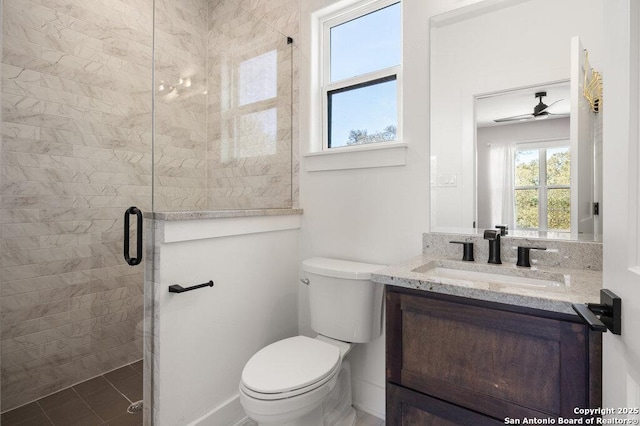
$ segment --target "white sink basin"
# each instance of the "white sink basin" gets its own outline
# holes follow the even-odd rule
[[[513,286],[525,288],[547,290],[563,290],[568,283],[568,277],[560,273],[512,267],[504,265],[489,265],[470,263],[459,261],[438,260],[429,262],[412,271],[424,275],[427,280],[438,283],[453,284],[468,287],[475,287],[484,288],[494,286]]]

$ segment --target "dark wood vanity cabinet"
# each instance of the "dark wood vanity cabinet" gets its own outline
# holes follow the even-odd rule
[[[575,418],[574,408],[599,407],[601,403],[601,335],[591,331],[573,316],[496,303],[386,286],[386,335],[387,425],[475,425],[508,424],[507,419]]]

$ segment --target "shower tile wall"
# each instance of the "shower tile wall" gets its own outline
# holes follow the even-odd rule
[[[197,210],[207,210],[206,177],[206,102],[207,96],[206,73],[207,50],[206,46],[207,12],[207,0],[156,0],[155,64],[156,76],[156,129],[154,158],[155,164],[155,194],[154,207],[156,211]]]
[[[296,39],[298,32],[298,0],[182,0],[176,1],[156,0],[156,76],[155,211],[161,211],[291,207],[297,199],[297,185],[292,189],[292,180],[297,180],[297,127],[291,128],[297,117],[292,114],[292,86],[292,74],[297,68],[286,38],[273,28]],[[294,106],[297,99],[297,84],[293,93]],[[294,149],[292,153],[292,130]]]
[[[297,161],[293,161],[292,144],[297,145],[297,128],[292,128],[293,117],[292,100],[298,99],[292,97],[292,84],[295,59],[283,33],[297,39],[299,15],[297,1],[291,0],[246,0],[223,0],[210,3],[208,37],[208,69],[209,93],[207,118],[208,162],[208,187],[209,205],[213,208],[262,208],[291,207],[294,203],[291,192],[297,193],[297,187],[292,191],[292,174],[297,174]]]
[[[141,334],[143,277],[142,266],[130,267],[122,260],[122,219],[125,209],[133,204],[147,211],[151,206],[151,110],[152,0],[4,0],[3,16],[2,131],[0,190],[1,197],[0,214],[0,323],[2,359],[2,408],[3,412],[141,358]]]

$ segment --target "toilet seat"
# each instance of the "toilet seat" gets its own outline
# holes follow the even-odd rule
[[[258,351],[247,363],[242,373],[241,389],[249,396],[263,400],[271,400],[288,398],[308,392],[322,385],[332,379],[338,372],[341,362],[341,355],[338,347],[322,341],[304,336],[297,336],[276,342]]]

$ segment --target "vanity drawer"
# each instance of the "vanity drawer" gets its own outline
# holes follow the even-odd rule
[[[487,307],[487,303],[476,307],[465,299],[442,296],[438,298],[387,291],[387,380],[430,396],[453,403],[498,419],[532,417],[573,417],[574,407],[589,407],[589,332],[583,324]]]
[[[418,425],[441,426],[471,425],[478,426],[490,426],[503,425],[505,421],[500,421],[448,403],[411,390],[392,384],[387,384],[387,398],[386,419],[387,425],[402,426],[414,426]]]

